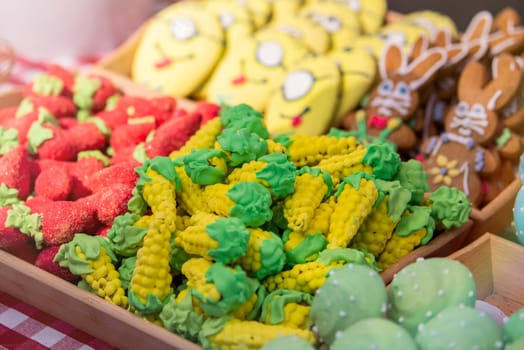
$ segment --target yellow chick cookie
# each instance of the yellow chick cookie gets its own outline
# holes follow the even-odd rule
[[[302,40],[309,49],[316,54],[322,54],[328,51],[331,45],[331,38],[325,28],[318,23],[308,18],[302,17],[286,17],[286,18],[270,23],[271,28],[275,28],[280,31],[284,32],[300,40]]]
[[[346,5],[357,14],[362,32],[365,34],[372,34],[377,32],[382,26],[384,22],[387,9],[387,4],[386,0],[316,0],[319,1],[334,1]]]
[[[327,131],[331,124],[333,113],[338,105],[338,93],[341,81],[341,77],[335,61],[325,56],[311,56],[306,59],[287,72],[282,84],[278,90],[271,96],[266,113],[266,123],[270,133],[278,133],[295,132],[296,134],[319,135]]]
[[[137,48],[133,63],[132,72],[133,80],[158,91],[176,97],[188,96],[207,79],[224,52],[224,33],[219,20],[213,13],[205,11],[203,6],[196,4],[177,3],[166,8],[151,19]]]

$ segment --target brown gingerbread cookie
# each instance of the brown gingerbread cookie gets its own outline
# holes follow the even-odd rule
[[[408,124],[412,121],[413,116],[420,103],[420,89],[432,79],[435,74],[446,61],[446,52],[440,48],[431,48],[423,51],[423,42],[417,57],[410,62],[407,51],[393,42],[386,47],[379,61],[380,82],[373,88],[366,106],[363,111],[350,114],[344,118],[343,125],[346,130],[365,130],[365,134],[372,138],[386,139],[397,145],[398,149],[402,151],[410,150],[416,146],[418,140],[414,131]]]
[[[518,134],[524,133],[524,54],[521,56],[517,56],[516,60],[519,64],[521,69],[521,75],[523,78],[517,92],[513,98],[504,108],[500,113],[504,124],[507,127],[512,131]]]
[[[521,26],[521,20],[520,16],[516,10],[510,7],[506,7],[497,14],[493,23],[493,30],[489,37],[489,45],[490,53],[494,56],[504,52],[516,54],[520,54],[524,49],[524,26]]]
[[[500,127],[498,112],[512,99],[520,84],[520,68],[512,54],[503,54],[494,58],[492,65],[491,80],[488,70],[482,63],[475,61],[470,61],[465,67],[458,81],[458,100],[446,116],[444,122],[445,131],[442,135],[430,138],[424,141],[421,148],[424,168],[429,174],[430,186],[434,189],[446,182],[464,191],[473,204],[477,206],[481,204],[486,193],[485,179],[480,176],[488,176],[496,173],[500,165],[499,146],[495,141],[500,137]]]

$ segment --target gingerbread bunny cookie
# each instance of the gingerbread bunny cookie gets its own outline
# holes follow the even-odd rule
[[[491,55],[497,55],[504,52],[516,54],[520,54],[524,49],[524,26],[520,25],[521,20],[517,11],[511,7],[507,7],[500,11],[496,16],[493,23],[494,30],[489,37],[489,46]]]
[[[489,81],[489,75],[485,66],[480,62],[472,61],[467,64],[459,79],[458,86],[458,102],[449,112],[446,116],[444,124],[445,132],[438,136],[432,137],[424,141],[421,148],[424,168],[429,174],[428,180],[433,191],[443,184],[457,187],[466,194],[474,206],[479,206],[487,193],[486,183],[482,177],[495,174],[500,164],[500,158],[498,152],[492,149],[499,130],[499,117],[496,113],[501,110],[514,95],[520,83],[520,79],[513,78],[520,69],[514,57],[508,54],[504,54],[495,58],[492,65],[493,79]]]
[[[524,54],[521,56],[517,56],[516,59],[519,64],[521,68],[521,72],[522,78],[520,86],[517,92],[514,97],[500,113],[504,124],[507,127],[512,131],[518,134],[524,133]]]
[[[417,138],[414,131],[408,124],[412,119],[414,113],[419,106],[419,89],[425,84],[431,80],[434,75],[446,61],[446,54],[444,50],[439,48],[432,48],[425,51],[412,62],[408,62],[408,56],[405,50],[395,44],[390,44],[384,51],[379,63],[379,71],[382,79],[372,91],[365,110],[350,114],[344,118],[343,125],[346,130],[366,130],[366,135],[372,138],[386,138],[397,146],[400,151],[408,151],[417,145]]]

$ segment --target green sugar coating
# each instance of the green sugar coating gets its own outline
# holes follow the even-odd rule
[[[118,269],[119,274],[121,282],[122,282],[122,287],[127,291],[129,288],[131,280],[136,264],[137,257],[135,256],[130,256],[132,257],[125,258],[123,259],[119,268]]]
[[[271,220],[273,215],[271,208],[273,202],[272,200],[270,191],[260,183],[247,181],[242,181],[227,191],[227,195],[235,204],[230,210],[228,215],[239,218],[245,225],[252,227],[257,227]]]
[[[279,153],[272,153],[259,158],[259,160],[267,163],[267,165],[262,169],[256,172],[256,178],[267,182],[270,188],[270,192],[274,198],[283,198],[294,192],[294,186],[296,175],[296,168],[294,164],[287,159],[286,155]]]
[[[4,129],[4,128],[0,126],[0,156],[5,154],[10,150],[14,148],[19,145],[18,130],[13,128],[11,129]]]
[[[281,336],[274,339],[264,344],[260,350],[314,350],[313,346],[301,337],[294,335],[288,336]]]
[[[504,339],[507,343],[511,343],[520,340],[524,339],[524,308],[521,308],[512,314],[504,325],[503,330]]]
[[[132,191],[132,196],[127,205],[128,211],[132,213],[140,216],[144,215],[148,208],[147,204],[143,198],[138,187],[134,187]],[[135,171],[137,171],[136,169],[135,167]]]
[[[191,341],[197,341],[199,332],[204,321],[204,316],[196,312],[193,307],[191,294],[189,291],[178,304],[174,296],[171,296],[168,301],[163,307],[159,315],[164,327],[170,331]]]
[[[372,181],[376,180],[374,176],[367,173],[362,172],[359,172],[352,174],[344,178],[340,184],[338,185],[337,190],[335,193],[336,198],[337,197],[341,194],[344,189],[345,185],[349,185],[356,189],[357,191],[360,187],[360,183],[362,179],[366,179]]]
[[[108,166],[110,165],[110,161],[109,157],[108,157],[99,150],[90,150],[86,151],[82,151],[77,154],[77,160],[79,160],[83,158],[87,158],[91,157],[96,159],[100,161],[105,165],[103,166]]]
[[[373,175],[377,178],[385,180],[390,180],[397,173],[401,163],[401,160],[399,154],[386,144],[371,144],[367,146],[366,154],[362,160],[363,163],[370,165],[373,169]]]
[[[180,272],[183,264],[194,256],[188,254],[182,247],[175,246],[174,241],[174,235],[171,235],[170,241],[171,249],[169,255],[170,266],[172,270],[172,273]]]
[[[435,222],[431,214],[431,208],[424,206],[411,205],[406,209],[413,215],[406,215],[402,216],[395,230],[395,234],[402,237],[408,236],[412,233],[424,228],[426,229],[426,235],[422,238],[421,243],[423,245],[430,241],[433,236],[435,228]]]
[[[251,310],[245,317],[246,320],[257,320],[260,316],[261,311],[262,309],[263,303],[267,295],[268,294],[266,289],[259,281],[255,279],[251,279],[250,281],[256,286],[255,289],[255,293],[257,297],[255,302]]]
[[[144,316],[152,315],[157,314],[161,311],[166,303],[170,300],[172,295],[171,291],[170,294],[162,300],[157,296],[153,294],[148,294],[147,299],[145,304],[139,299],[130,288],[128,291],[128,299],[131,311],[137,311],[139,315]]]
[[[113,262],[117,260],[107,240],[101,236],[93,236],[82,233],[76,233],[72,241],[61,245],[53,260],[54,262],[58,262],[61,267],[67,267],[74,275],[84,275],[93,272],[93,269],[90,267],[89,260],[95,260],[99,258],[101,251],[101,247],[104,247],[106,252],[110,257]],[[77,256],[76,247],[79,247],[85,257]]]
[[[15,188],[9,188],[5,183],[1,183],[0,186],[0,207],[13,206],[11,205],[20,204],[23,202],[18,198],[19,191]]]
[[[502,331],[495,321],[490,317],[476,309],[465,306],[453,306],[443,310],[440,313],[420,327],[415,339],[421,350],[454,349],[466,349],[495,350],[503,348]]]
[[[146,160],[141,167],[136,167],[135,170],[139,176],[137,183],[137,187],[141,190],[145,182],[151,183],[152,179],[146,175],[146,171],[150,168],[154,170],[167,179],[175,182],[176,192],[180,189],[181,184],[180,179],[175,169],[175,165],[173,161],[168,157],[162,156],[158,156],[150,160]]]
[[[193,149],[190,154],[183,157],[184,164],[186,172],[193,182],[202,185],[209,185],[223,182],[225,178],[225,173],[222,169],[217,168],[210,164],[209,160],[215,157],[226,158],[225,153],[221,151],[212,149],[205,149],[195,150]]]
[[[255,110],[250,106],[246,104],[240,104],[235,106],[222,106],[220,113],[221,122],[224,128],[238,129],[245,128],[265,139],[269,138],[269,133],[263,122],[264,115]]]
[[[343,261],[348,264],[350,263],[355,264],[364,265],[378,271],[375,260],[374,256],[366,251],[350,248],[335,248],[331,249],[325,249],[319,253],[317,260],[318,261],[325,265],[329,265],[335,262]]]
[[[416,342],[407,331],[399,325],[392,321],[382,318],[368,318],[359,321],[339,333],[329,350],[360,350],[364,349],[387,350],[418,350]]]
[[[25,97],[19,104],[17,110],[15,114],[15,118],[20,118],[25,116],[33,111],[35,107],[33,103],[29,97]]]
[[[281,238],[275,234],[273,232],[269,231],[271,238],[263,240],[260,248],[261,264],[261,268],[255,272],[255,277],[260,280],[270,275],[276,274],[282,270],[286,261],[286,255],[284,251],[284,245]]]
[[[32,213],[30,208],[23,203],[18,203],[13,205],[9,211],[8,210],[7,217],[5,223],[4,222],[5,227],[15,227],[21,232],[25,234],[34,239],[37,248],[39,248],[43,245],[44,241],[44,237],[42,231],[41,232],[42,215],[37,213]]]
[[[35,154],[38,152],[38,148],[45,142],[53,138],[53,134],[52,130],[44,127],[41,123],[35,122],[31,126],[28,132],[27,136],[28,142],[27,144],[29,153]]]
[[[257,134],[245,128],[239,129],[228,128],[223,130],[221,134],[216,138],[222,149],[231,153],[231,158],[229,162],[230,166],[237,166],[250,161],[255,160],[263,156],[267,153],[267,141],[262,138]]]
[[[220,300],[216,301],[207,298],[200,292],[196,290],[192,290],[192,294],[199,299],[200,305],[205,312],[212,316],[219,317],[224,316],[236,310],[249,300],[257,288],[258,281],[247,277],[246,273],[238,266],[231,268],[221,263],[216,262],[205,273],[207,283],[214,283],[216,287],[222,296]]]
[[[412,195],[411,197],[410,204],[420,204],[424,198],[424,194],[430,190],[429,184],[427,180],[428,174],[423,168],[421,162],[411,159],[400,164],[398,172],[395,174],[394,179],[399,181],[402,186],[410,191]]]
[[[91,79],[86,76],[80,74],[76,76],[73,89],[73,102],[77,105],[79,109],[86,110],[90,110],[93,104],[93,97],[95,93],[101,86],[100,80],[96,79]]]
[[[33,83],[32,90],[38,94],[42,95],[51,96],[49,95],[55,96],[59,95],[62,91],[64,86],[63,82],[58,78],[45,73],[37,73],[33,79]]]
[[[342,331],[360,320],[372,317],[383,317],[387,307],[387,294],[385,285],[379,274],[370,267],[356,264],[349,264],[342,267],[332,269],[324,284],[317,291],[312,303],[310,318],[315,330],[324,342],[332,344],[338,332]]]
[[[218,242],[218,247],[208,251],[209,256],[213,258],[215,261],[228,264],[234,262],[239,258],[245,255],[248,245],[250,234],[243,222],[239,218],[220,218],[210,224],[206,225],[205,230],[211,238]]]
[[[431,258],[420,260],[403,268],[400,272],[396,274],[389,287],[388,296],[390,306],[388,310],[388,318],[402,325],[410,334],[415,335],[419,326],[431,319],[446,308],[463,304],[470,307],[474,307],[477,295],[475,281],[467,267],[455,260],[444,258]]]
[[[307,305],[311,305],[313,297],[309,294],[293,290],[277,289],[266,296],[262,306],[262,312],[260,318],[260,322],[272,324],[279,324],[283,322],[285,318],[285,313],[284,308],[287,304],[292,303]]]
[[[218,333],[224,328],[227,322],[233,319],[231,316],[225,316],[221,317],[211,317],[206,319],[203,323],[200,331],[198,337],[199,342],[202,346],[206,350],[210,349],[215,350],[211,345],[209,338]]]
[[[135,255],[142,244],[143,239],[147,232],[147,228],[133,226],[136,221],[140,218],[140,216],[132,213],[126,213],[116,217],[111,228],[107,232],[107,237],[109,240],[110,245],[113,251],[118,254],[127,257]]]
[[[283,145],[287,150],[293,142],[293,141],[290,136],[292,136],[293,133],[283,133],[274,136],[273,139],[276,143]]]
[[[441,186],[430,195],[429,200],[431,204],[432,216],[447,229],[453,227],[459,227],[468,221],[472,208],[471,203],[468,199],[465,193],[453,187]]]
[[[399,181],[386,181],[378,179],[375,182],[378,190],[388,195],[388,199],[387,206],[388,210],[387,215],[395,221],[399,220],[402,214],[406,208],[408,204],[411,199],[411,193],[408,189],[403,187]]]
[[[288,265],[292,265],[304,263],[311,257],[324,250],[327,245],[327,241],[322,233],[318,232],[318,233],[306,235],[305,239],[301,242],[295,247],[286,253],[287,261]]]

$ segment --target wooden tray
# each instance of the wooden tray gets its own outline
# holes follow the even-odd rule
[[[513,222],[513,208],[515,199],[522,184],[518,175],[515,178],[496,198],[480,209],[473,209],[470,217],[473,222],[473,226],[470,231],[465,243],[467,244],[474,241],[486,232],[490,232],[494,234],[500,234]]]
[[[522,268],[524,265],[524,246],[515,243],[490,233],[486,233],[473,242],[450,255],[448,257],[460,261],[470,269],[475,279],[477,288],[477,298],[485,301],[499,308],[508,316],[524,306],[524,279],[522,275]]]

